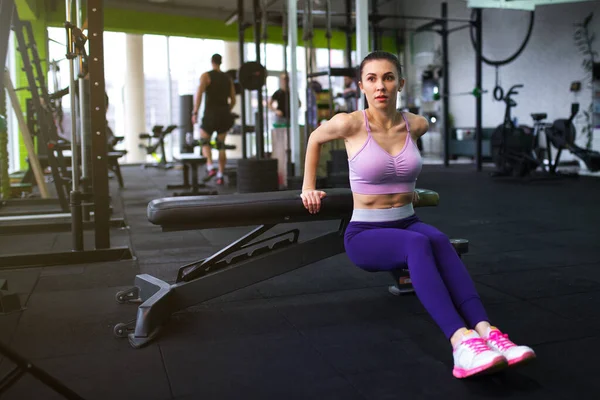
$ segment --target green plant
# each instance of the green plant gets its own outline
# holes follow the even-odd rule
[[[598,52],[594,51],[593,44],[595,41],[595,33],[590,29],[593,17],[593,13],[591,13],[580,23],[575,24],[576,29],[574,33],[574,40],[579,52],[583,55],[582,67],[585,72],[585,77],[582,82],[587,83],[589,88],[592,89],[593,79],[593,70],[594,64],[598,56]],[[592,144],[593,132],[592,118],[593,112],[593,103],[591,100],[587,110],[583,110],[583,112],[585,123],[581,133],[586,137],[586,148],[590,149]]]

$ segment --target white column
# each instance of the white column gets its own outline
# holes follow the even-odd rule
[[[290,56],[289,69],[290,85],[290,120],[291,160],[295,165],[295,170],[296,176],[300,176],[304,173],[299,169],[302,163],[300,150],[303,145],[301,140],[298,120],[299,114],[298,91],[298,79],[297,56],[296,50],[298,45],[297,42],[298,35],[297,22],[297,0],[288,0],[288,53]]]
[[[233,42],[226,41],[224,44],[223,61],[221,67],[222,70],[225,71],[233,69],[239,69],[240,65],[239,54],[239,45],[237,42]]]
[[[127,153],[127,163],[146,162],[146,156],[145,150],[138,148],[140,143],[146,143],[146,140],[139,139],[139,134],[147,131],[145,117],[145,92],[143,58],[143,35],[138,35],[126,34],[125,84],[124,92],[125,137],[124,142]]]
[[[222,71],[226,72],[226,71],[234,69],[238,71],[241,66],[240,64],[239,51],[239,44],[236,42],[225,42],[225,47],[223,55],[222,53],[223,61],[221,67]],[[240,115],[241,111],[240,104],[241,106],[241,101],[238,94],[238,98],[236,100],[236,105],[232,111]]]
[[[369,11],[368,4],[368,0],[356,0],[356,41],[357,45],[356,54],[356,64],[359,65],[363,59],[369,52],[369,22],[368,15]],[[360,95],[357,108],[362,109],[365,107],[364,100],[364,96]]]
[[[223,61],[220,69],[225,72],[234,69],[239,71],[240,67],[239,46],[238,42],[224,42],[225,47],[222,55]],[[242,158],[242,139],[241,135],[228,135],[226,139],[226,144],[231,144],[236,146],[236,150],[229,150],[227,153],[227,157],[233,159]],[[241,116],[241,95],[236,95],[236,104],[232,111],[233,112]],[[213,157],[218,157],[218,151],[213,151]],[[236,124],[241,124],[241,120],[236,120]]]

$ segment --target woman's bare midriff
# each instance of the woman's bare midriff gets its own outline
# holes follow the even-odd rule
[[[369,195],[353,193],[354,204],[354,208],[361,209],[382,209],[399,207],[413,202],[413,192],[409,193],[385,194]]]

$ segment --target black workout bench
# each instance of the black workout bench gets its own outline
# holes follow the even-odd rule
[[[199,183],[198,168],[206,164],[206,158],[192,153],[182,153],[176,161],[180,162],[183,167],[183,180],[182,184],[176,185],[167,185],[167,189],[172,190],[182,189],[189,190],[186,192],[177,192],[173,193],[173,196],[189,196],[212,195],[218,194],[218,191],[214,189],[210,189],[203,183]],[[190,173],[191,175],[191,183],[190,180]]]
[[[119,163],[119,159],[126,155],[126,151],[115,150],[117,151],[107,151],[107,164],[109,169],[114,173],[116,177],[118,182],[119,188],[124,189],[124,182]],[[72,165],[72,158],[70,151],[63,153],[62,158],[66,166],[69,167]]]
[[[319,214],[312,215],[304,208],[298,190],[231,195],[167,198],[154,200],[148,206],[148,218],[153,224],[161,226],[163,231],[195,230],[247,226],[257,226],[253,230],[207,258],[181,267],[177,275],[176,283],[170,284],[147,274],[141,274],[135,277],[134,287],[117,293],[116,298],[118,303],[141,302],[137,312],[137,319],[127,323],[119,323],[114,328],[114,334],[118,337],[128,337],[132,347],[139,348],[151,342],[173,313],[344,252],[343,236],[353,210],[353,200],[350,188],[328,189]],[[293,229],[261,239],[261,236],[278,224],[318,221],[340,220],[339,228],[310,240],[300,241],[300,229]],[[439,202],[438,193],[428,190],[417,189],[420,197],[417,207],[437,206]],[[466,252],[466,240],[456,242],[455,247],[460,252]]]

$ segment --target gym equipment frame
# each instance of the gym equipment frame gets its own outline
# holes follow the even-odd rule
[[[232,195],[171,198],[153,200],[148,207],[148,218],[153,224],[162,226],[163,231],[189,230],[243,226],[258,226],[251,231],[207,258],[181,267],[173,285],[147,274],[136,275],[134,286],[116,294],[116,302],[121,303],[140,303],[136,319],[126,323],[119,323],[114,328],[114,333],[117,337],[128,338],[132,348],[140,348],[153,341],[173,313],[203,302],[344,252],[343,240],[345,229],[352,213],[353,204],[351,190],[345,189],[329,189],[318,214],[312,216],[303,206],[299,191],[286,191]],[[261,236],[277,225],[282,224],[325,220],[340,220],[339,228],[301,243],[299,229],[293,229],[261,239]],[[439,199],[438,193],[428,190],[417,189],[420,199],[416,206],[437,206]]]

